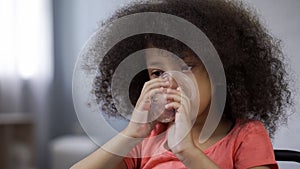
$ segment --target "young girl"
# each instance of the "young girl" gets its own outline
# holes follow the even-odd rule
[[[116,12],[107,22],[132,14],[146,12],[158,12],[165,13],[180,17],[192,23],[205,33],[216,49],[224,66],[226,78],[227,95],[225,107],[222,118],[216,129],[206,142],[200,144],[199,136],[209,111],[214,84],[211,83],[205,66],[198,57],[188,46],[173,38],[156,34],[140,34],[125,39],[114,46],[104,57],[100,65],[94,84],[94,92],[103,110],[111,116],[117,116],[118,112],[114,104],[110,89],[113,74],[118,66],[128,55],[143,49],[162,49],[173,53],[185,62],[185,67],[173,62],[172,57],[157,50],[145,50],[145,62],[148,67],[147,71],[143,71],[133,78],[130,88],[130,100],[136,106],[132,114],[132,118],[127,127],[103,146],[87,157],[75,164],[72,168],[102,169],[127,168],[141,168],[145,169],[156,168],[201,168],[206,169],[213,168],[236,169],[252,168],[259,169],[278,168],[274,157],[272,145],[269,136],[273,135],[278,126],[280,120],[285,120],[285,108],[293,103],[290,97],[291,93],[288,87],[285,68],[282,55],[278,41],[271,37],[260,23],[257,17],[243,4],[236,1],[212,0],[191,0],[187,1],[171,0],[150,1],[132,3]],[[175,69],[183,72],[187,71],[192,73],[198,89],[198,93],[201,97],[199,109],[196,116],[191,115],[190,105],[192,101],[181,88],[174,79],[161,78],[162,73]],[[149,117],[149,99],[157,92],[163,92],[166,100],[165,110],[174,114],[173,121],[162,123],[157,120],[151,121],[137,122],[135,117]],[[126,157],[119,156],[111,152],[122,152]]]

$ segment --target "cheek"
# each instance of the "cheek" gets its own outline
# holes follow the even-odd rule
[[[200,103],[199,112],[199,113],[203,113],[203,112],[207,107],[208,106],[209,106],[211,99],[211,88],[210,83],[204,83],[206,84],[202,84],[199,88]]]

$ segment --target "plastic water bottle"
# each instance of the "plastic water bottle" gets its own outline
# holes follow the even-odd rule
[[[199,103],[199,98],[197,97],[198,87],[197,89],[195,83],[190,77],[183,73],[178,71],[169,71],[164,73],[160,76],[164,79],[168,79],[170,84],[170,88],[175,89],[178,87],[180,87],[184,93],[188,98],[191,98],[191,103],[194,102]],[[160,122],[164,123],[168,123],[174,121],[175,117],[176,110],[169,110],[165,109],[165,105],[170,101],[165,100],[165,95],[163,92],[159,92],[154,94],[151,98],[150,109],[149,111],[152,119],[154,120],[155,119]]]

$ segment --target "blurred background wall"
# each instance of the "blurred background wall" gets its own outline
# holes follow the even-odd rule
[[[0,131],[5,136],[0,138],[5,141],[21,139],[25,144],[21,143],[13,144],[17,151],[28,152],[34,152],[32,156],[36,168],[50,169],[70,165],[97,147],[84,134],[76,117],[72,100],[72,75],[77,56],[86,41],[96,31],[101,20],[109,16],[114,10],[130,1],[104,0],[32,0],[26,3],[21,0],[0,0],[0,39],[0,52],[0,98],[0,124],[7,124]],[[299,85],[300,65],[300,36],[298,32],[300,28],[300,0],[244,0],[254,6],[269,29],[274,35],[282,40],[284,47],[284,51],[287,55],[297,78],[295,84]],[[291,115],[288,125],[281,128],[276,135],[273,141],[275,148],[300,150],[300,138],[299,134],[300,128],[300,113],[298,112],[300,104],[296,102],[296,114]],[[16,63],[28,64],[23,69],[27,70],[36,67],[36,75],[20,74],[18,70],[13,70],[14,74],[10,74],[11,70],[3,67],[12,64],[14,68]],[[37,12],[24,18],[24,8],[32,10],[31,6],[36,6]],[[296,168],[295,164],[280,163],[282,168]],[[6,26],[10,24],[19,27],[15,34]],[[9,17],[14,18],[18,9],[20,18],[15,22],[10,21]],[[21,134],[25,132],[36,139],[32,140]],[[14,49],[9,48],[8,42],[18,47]],[[11,151],[1,147],[0,153]],[[33,53],[36,48],[43,49],[38,53]],[[22,58],[13,60],[4,59],[9,57]],[[25,47],[31,41],[37,44]],[[13,42],[8,35],[13,35],[15,40]],[[29,26],[36,24],[33,31]],[[16,113],[15,117],[6,115]],[[26,160],[19,156],[19,161]],[[31,18],[37,15],[42,18]],[[30,148],[26,151],[26,143]],[[12,6],[12,11],[6,10]],[[294,99],[299,101],[299,95]],[[19,21],[26,18],[26,22]],[[9,51],[18,49],[14,53]],[[32,51],[26,51],[27,47]],[[27,128],[23,132],[22,128]],[[33,39],[38,37],[42,39]],[[30,147],[32,141],[34,144]]]

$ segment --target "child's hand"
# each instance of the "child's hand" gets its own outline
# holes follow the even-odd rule
[[[169,85],[168,81],[164,79],[160,78],[155,78],[145,83],[142,90],[141,94],[138,100],[130,121],[127,127],[124,131],[123,133],[128,136],[136,138],[143,138],[147,137],[153,128],[155,124],[156,123],[154,119],[149,119],[152,117],[149,115],[150,103],[150,98],[156,93],[161,92],[163,91],[162,87],[168,87]]]
[[[192,126],[192,120],[190,112],[190,102],[189,98],[178,87],[177,90],[172,89],[168,89],[167,92],[167,99],[173,100],[174,101],[166,105],[166,109],[172,109],[172,108],[176,109],[175,120],[175,122],[171,123],[167,133],[168,141],[168,145],[169,147],[175,155],[189,148],[193,148],[194,144],[192,138],[190,130]]]

